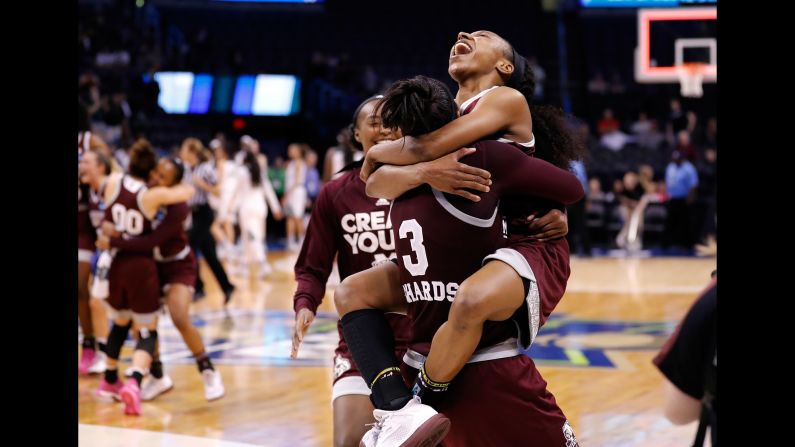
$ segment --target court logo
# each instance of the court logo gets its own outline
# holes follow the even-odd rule
[[[336,379],[346,372],[351,369],[351,364],[349,360],[345,358],[340,355],[336,355],[334,363],[334,379]]]
[[[566,447],[579,447],[575,437],[573,430],[570,425],[568,421],[566,421],[562,428],[565,440],[566,440]]]
[[[645,322],[614,320],[586,320],[576,319],[562,313],[552,315],[540,330],[531,347],[523,352],[533,359],[538,365],[576,367],[622,368],[625,364],[630,368],[621,353],[631,351],[658,351],[675,328],[676,322],[655,321]]]
[[[192,316],[193,322],[205,340],[206,350],[216,364],[230,365],[332,367],[336,378],[353,367],[351,362],[333,354],[339,342],[337,327],[338,315],[332,312],[319,312],[304,339],[297,359],[290,359],[295,312],[236,309],[226,313],[221,311],[203,312]],[[530,349],[523,352],[534,360],[537,365],[582,368],[632,368],[631,363],[624,359],[622,352],[657,352],[676,327],[677,321],[648,321],[582,320],[560,313],[552,316],[539,331]],[[166,363],[193,364],[192,353],[186,348],[181,336],[168,317],[163,316],[158,328],[162,361]],[[129,361],[136,343],[130,336],[122,353],[122,361]]]

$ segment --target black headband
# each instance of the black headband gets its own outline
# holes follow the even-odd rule
[[[184,163],[179,158],[175,157],[168,157],[169,161],[176,167],[175,183],[180,183],[184,177],[185,167]]]
[[[356,122],[359,114],[364,106],[370,102],[376,100],[382,99],[384,96],[379,94],[370,97],[364,100],[355,110],[352,118],[351,127],[352,130],[356,126]]]
[[[518,89],[519,83],[522,77],[525,70],[525,58],[519,54],[516,50],[512,48],[513,56],[513,61],[514,69],[509,78],[506,85]]]

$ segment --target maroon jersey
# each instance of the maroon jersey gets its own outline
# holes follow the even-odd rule
[[[526,217],[532,215],[543,215],[553,208],[562,209],[560,205],[553,202],[545,201],[529,202],[520,196],[508,195],[501,202],[500,211],[507,223],[508,239],[505,246],[518,252],[525,258],[535,277],[540,301],[539,327],[544,324],[564,294],[570,273],[569,258],[570,254],[567,240],[563,238],[545,242],[538,242],[531,238],[527,226]],[[511,144],[531,156],[535,151],[535,137],[528,142],[520,143],[502,138],[503,134],[495,134],[488,138]],[[471,112],[482,98],[495,88],[491,88],[483,91],[463,103],[460,109],[460,116]]]
[[[395,255],[394,241],[389,216],[390,201],[383,199],[369,198],[365,192],[365,184],[359,177],[358,162],[355,167],[323,187],[314,205],[302,248],[295,266],[295,276],[298,284],[294,299],[295,312],[305,307],[316,313],[325,294],[326,284],[336,256],[341,281],[348,276],[370,268],[376,262],[384,261]],[[339,344],[335,352],[334,380],[360,374],[348,350],[342,331],[341,323],[338,321]],[[410,323],[406,315],[387,313],[386,315],[395,336],[396,357],[400,358],[405,351],[410,329]]]
[[[190,226],[190,221],[192,214],[187,202],[167,206],[163,213],[158,213],[158,219],[154,222],[155,232],[166,220],[171,215],[169,220],[179,222],[179,231],[174,231],[172,236],[156,246],[154,250],[155,259],[162,262],[186,258],[190,251],[187,230]]]
[[[493,183],[490,192],[481,194],[480,202],[472,202],[457,196],[449,196],[426,185],[407,192],[394,202],[391,212],[391,219],[395,226],[397,260],[401,270],[401,281],[408,306],[408,314],[412,321],[412,335],[408,347],[427,356],[431,341],[439,326],[447,320],[450,307],[461,282],[479,269],[484,258],[503,244],[503,225],[497,214],[500,198],[511,193],[524,195],[523,200],[533,207],[546,200],[570,205],[583,197],[582,186],[574,175],[543,161],[530,157],[511,145],[495,141],[482,141],[475,144],[477,152],[462,159],[464,163],[490,171]],[[499,322],[486,322],[479,347],[489,346],[518,335],[515,323],[510,320]]]
[[[105,220],[111,221],[119,232],[126,236],[140,236],[148,234],[152,232],[152,220],[146,217],[141,207],[140,201],[143,194],[147,189],[146,185],[141,181],[126,175],[121,179],[116,196],[106,204],[105,215]]]
[[[110,245],[123,251],[145,254],[154,254],[155,259],[161,262],[168,262],[187,258],[190,252],[190,248],[186,231],[191,219],[191,211],[186,202],[176,203],[159,210],[152,225],[153,231],[149,234],[141,237],[123,238],[110,238]]]
[[[105,182],[103,181],[98,191],[94,191],[93,189],[89,190],[89,196],[88,211],[92,227],[97,231],[100,227],[105,216],[104,193]]]
[[[298,285],[294,298],[294,309],[308,308],[315,313],[324,296],[327,281],[336,255],[341,280],[352,274],[368,269],[376,262],[383,261],[394,256],[395,246],[388,214],[390,204],[389,200],[370,198],[365,193],[365,184],[359,177],[359,169],[352,169],[323,187],[313,208],[304,242],[295,266],[295,274]]]

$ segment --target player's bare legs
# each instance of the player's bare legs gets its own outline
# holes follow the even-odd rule
[[[192,323],[189,313],[189,309],[193,294],[191,289],[183,284],[170,284],[167,297],[167,306],[173,322],[180,333],[185,343],[197,362],[197,366],[204,382],[205,390],[205,396],[207,400],[214,400],[223,396],[225,392],[224,386],[220,374],[216,370],[205,350],[205,346],[199,332]]]
[[[132,359],[132,365],[128,372],[130,377],[124,385],[119,391],[119,397],[124,403],[124,413],[130,415],[141,415],[141,392],[140,387],[144,377],[148,372],[153,360],[157,344],[157,320],[156,313],[143,316],[140,321],[136,321],[136,331],[138,340],[136,346]]]
[[[95,336],[100,344],[106,343],[109,331],[109,321],[106,309],[102,299],[92,297],[90,300],[90,306]]]
[[[223,244],[228,242],[226,238],[226,235],[222,229],[222,225],[217,219],[213,221],[210,227],[210,232],[213,237],[218,244]]]
[[[347,277],[335,291],[335,303],[340,314],[344,336],[352,356],[365,381],[371,389],[371,399],[375,408],[373,415],[377,422],[373,428],[367,431],[360,442],[360,446],[374,446],[377,442],[386,445],[421,445],[425,442],[435,443],[441,440],[449,430],[450,421],[427,405],[423,405],[415,398],[403,380],[399,367],[400,361],[395,357],[394,334],[384,315],[385,311],[405,312],[407,306],[401,285],[398,266],[392,262],[384,262],[372,268]],[[400,414],[397,420],[388,416]]]
[[[192,293],[190,288],[183,284],[170,284],[166,301],[167,307],[173,323],[180,333],[186,345],[195,357],[205,353],[205,346],[200,334],[190,319],[189,308],[192,301]]]
[[[377,309],[383,311],[406,313],[407,306],[400,283],[398,266],[392,261],[381,263],[374,267],[349,276],[336,288],[334,295],[335,304],[340,317],[357,310],[368,309]]]
[[[122,347],[128,336],[131,326],[131,320],[127,317],[115,317],[108,336],[108,340],[106,350],[107,357],[106,362],[106,367],[103,378],[95,393],[97,397],[106,400],[114,399],[119,401],[119,393],[123,385],[118,375],[118,362]]]
[[[523,280],[512,267],[500,261],[493,261],[488,263],[462,283],[457,292],[449,313],[448,321],[441,325],[434,336],[428,357],[424,365],[425,371],[430,379],[436,382],[450,382],[464,366],[476,349],[481,337],[485,321],[502,321],[507,319],[523,304],[525,296]]]
[[[371,424],[375,422],[373,415],[373,406],[368,396],[359,394],[351,394],[337,397],[333,402],[333,427],[334,447],[358,447],[360,441],[369,428],[366,424]]]
[[[78,262],[78,313],[79,321],[83,335],[83,348],[79,368],[79,372],[84,374],[89,372],[89,368],[93,364],[96,354],[96,342],[93,324],[90,304],[89,285],[89,277],[91,268],[90,263],[84,262]]]

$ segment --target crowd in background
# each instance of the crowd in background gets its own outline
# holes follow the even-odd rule
[[[570,237],[573,252],[587,255],[592,254],[594,248],[638,251],[644,248],[657,248],[676,253],[687,252],[696,245],[714,239],[716,232],[717,121],[715,117],[699,117],[694,111],[686,110],[679,99],[674,98],[669,101],[669,113],[660,117],[650,117],[646,111],[639,112],[635,120],[622,123],[608,107],[593,124],[580,123],[582,136],[588,140],[589,155],[579,168],[587,197],[583,210],[573,210],[575,220]]]
[[[303,132],[288,138],[255,128],[231,131],[222,125],[195,127],[185,121],[175,122],[158,105],[159,85],[151,78],[157,70],[184,70],[220,73],[250,73],[267,71],[260,64],[265,64],[248,47],[229,52],[226,58],[215,57],[225,44],[218,43],[217,30],[209,25],[188,27],[149,2],[140,7],[118,1],[81,6],[78,34],[79,71],[78,76],[79,99],[88,108],[92,131],[105,140],[122,168],[127,166],[126,149],[139,137],[147,137],[162,154],[172,151],[189,135],[234,155],[252,149],[244,132],[256,138],[256,155],[265,174],[279,200],[290,194],[283,222],[270,219],[273,235],[286,235],[288,249],[300,243],[303,226],[295,208],[309,207],[319,184],[316,173],[321,172],[323,182],[352,159],[353,149],[345,147],[346,136],[335,135],[361,98],[378,92],[404,70],[425,70],[409,57],[399,66],[383,63],[384,53],[373,54],[372,64],[353,53],[318,50],[306,55],[297,50],[293,60],[278,59],[303,78],[302,118],[312,126],[300,125]],[[673,95],[656,95],[667,99],[665,105],[634,102],[627,85],[616,70],[605,75],[598,72],[582,84],[589,94],[590,112],[583,112],[579,130],[588,141],[589,155],[580,167],[588,195],[580,210],[569,210],[572,215],[570,240],[573,252],[588,255],[596,250],[657,248],[687,251],[715,234],[717,122],[712,112],[691,108]],[[545,87],[546,71],[535,57],[531,60],[538,77],[536,98],[548,99],[554,91]],[[288,144],[298,139],[327,150],[316,153],[307,146]],[[217,138],[212,132],[223,127],[231,139]],[[308,184],[288,194],[289,183]]]

